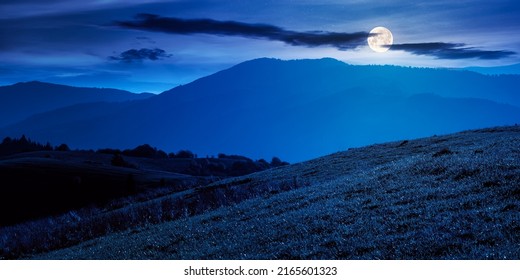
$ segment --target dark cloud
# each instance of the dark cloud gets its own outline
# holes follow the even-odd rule
[[[368,35],[368,32],[346,33],[324,32],[317,31],[313,32],[299,32],[286,30],[276,26],[263,24],[251,24],[232,21],[220,21],[209,19],[193,19],[189,20],[176,18],[162,17],[150,14],[139,14],[134,21],[122,21],[114,23],[118,26],[126,28],[169,33],[176,34],[192,34],[199,33],[229,36],[240,36],[244,37],[265,39],[284,42],[291,45],[313,47],[326,45],[335,47],[341,50],[353,49],[365,43]]]
[[[286,30],[276,26],[264,24],[253,24],[231,21],[220,21],[209,19],[181,19],[148,14],[139,14],[134,21],[120,21],[115,23],[118,27],[176,34],[210,34],[226,36],[238,36],[271,40],[284,42],[291,45],[312,47],[321,46],[332,46],[340,50],[354,49],[366,43],[366,37],[371,36],[367,32],[345,33],[316,31],[310,32],[301,32]],[[395,44],[391,46],[391,50],[401,50],[418,55],[427,55],[442,59],[463,59],[474,58],[488,60],[499,59],[511,56],[516,52],[501,50],[485,50],[469,47],[463,44],[438,42],[427,43]]]
[[[153,61],[165,58],[171,57],[171,55],[166,53],[166,51],[157,48],[153,49],[142,48],[138,50],[136,49],[131,49],[123,52],[117,56],[110,56],[109,59],[114,60],[131,63],[132,62],[147,60],[153,60]]]
[[[439,42],[434,42],[430,43],[421,43],[399,44],[395,44],[391,46],[391,50],[403,50],[418,55],[426,55],[433,56],[440,59],[464,59],[473,58],[489,60],[505,58],[514,55],[516,52],[502,50],[496,51],[484,50],[468,47],[464,44],[447,43]]]

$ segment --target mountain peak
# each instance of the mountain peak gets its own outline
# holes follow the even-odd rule
[[[107,88],[89,87],[75,86],[59,84],[34,80],[33,81],[29,81],[21,82],[16,83],[6,87],[12,87],[38,89],[54,88],[74,90],[107,90],[117,92],[122,92],[131,93],[123,90]]]
[[[414,138],[487,126],[506,125],[520,122],[520,104],[516,89],[520,77],[482,76],[471,72],[394,66],[352,65],[330,58],[295,60],[284,60],[269,58],[261,58],[245,62],[161,94],[144,102],[134,102],[126,106],[99,109],[93,105],[80,114],[78,110],[63,110],[46,116],[49,121],[44,123],[42,115],[11,127],[4,135],[28,135],[33,139],[54,142],[66,142],[75,147],[96,148],[104,146],[127,147],[148,143],[166,150],[186,148],[201,154],[213,154],[217,151],[232,154],[241,154],[256,158],[269,158],[275,155],[293,162],[300,161],[351,147],[399,139]],[[16,95],[17,100],[31,100],[30,104],[43,104],[51,99],[47,97],[37,101]],[[67,89],[62,96],[52,98],[61,102],[73,94]],[[21,106],[8,106],[0,100],[0,104],[15,111],[11,115],[20,111]],[[71,111],[79,122],[63,124],[64,120],[72,120]],[[434,98],[426,98],[418,93],[431,93]]]
[[[33,87],[36,86],[62,86],[64,85],[60,85],[51,83],[43,82],[35,80],[31,81],[19,82],[12,85],[10,86],[15,86],[20,87],[20,86],[24,87],[29,86]]]
[[[205,92],[205,94],[212,94],[219,91],[231,90],[232,91],[242,88],[261,87],[266,83],[277,83],[279,86],[286,87],[289,92],[292,87],[305,87],[305,85],[314,81],[318,81],[317,87],[322,86],[321,81],[327,81],[331,79],[330,73],[343,73],[344,68],[352,66],[341,61],[331,58],[286,60],[264,57],[242,62],[229,68],[199,79],[189,84],[171,89],[162,93],[162,97],[183,92],[190,91],[191,88],[197,87],[199,92]],[[318,89],[314,85],[312,88]]]
[[[346,63],[333,58],[327,57],[316,59],[299,59],[285,60],[276,58],[261,57],[263,58],[258,58],[242,62],[231,68],[247,65],[257,66],[262,65],[266,65],[289,64],[314,64],[314,65],[318,64],[341,65],[345,65]]]

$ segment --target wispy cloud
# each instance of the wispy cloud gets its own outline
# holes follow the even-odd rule
[[[171,57],[171,54],[166,53],[166,51],[157,48],[153,49],[142,48],[138,50],[136,49],[131,49],[123,52],[117,56],[110,56],[109,59],[112,60],[120,61],[129,63],[134,62],[138,62],[146,60],[150,60],[154,61],[159,59]]]
[[[490,60],[503,58],[511,56],[515,54],[515,52],[503,50],[483,50],[466,46],[465,44],[455,43],[432,42],[430,43],[419,43],[397,44],[391,46],[391,50],[401,50],[418,55],[427,55],[442,59],[466,59],[473,58]]]
[[[368,32],[344,33],[315,31],[301,32],[286,30],[276,26],[264,24],[252,24],[233,21],[220,21],[209,19],[183,19],[167,17],[162,17],[150,14],[139,14],[134,21],[119,21],[115,23],[118,26],[126,28],[169,33],[176,34],[209,34],[225,36],[238,36],[271,40],[284,42],[291,45],[312,47],[321,46],[332,46],[342,50],[353,49],[365,44]]]

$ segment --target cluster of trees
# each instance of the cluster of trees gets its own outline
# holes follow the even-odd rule
[[[12,138],[8,137],[4,138],[0,146],[0,155],[3,156],[15,154],[19,153],[39,151],[70,151],[69,147],[65,144],[62,144],[58,146],[54,147],[50,143],[46,143],[45,145],[32,141],[24,135],[19,138]]]
[[[132,149],[121,150],[117,149],[109,149],[111,148],[97,150],[98,153],[109,154],[113,155],[119,162],[120,156],[136,157],[156,159],[165,159],[169,158],[171,159],[175,158],[184,159],[198,159],[197,155],[192,152],[188,150],[181,150],[176,153],[167,153],[162,150],[158,149],[147,144],[144,144]],[[246,164],[254,162],[253,160],[247,157],[239,155],[227,155],[220,152],[217,156],[218,159],[226,159],[238,162],[245,162]],[[266,167],[276,167],[290,164],[283,161],[277,157],[273,157],[270,163],[263,159],[256,161],[257,164],[261,165],[266,165]],[[220,169],[221,167],[214,166],[216,169]],[[210,158],[214,158],[213,156]]]
[[[198,175],[203,175],[221,173],[228,175],[241,175],[289,164],[281,160],[277,157],[273,157],[270,162],[263,159],[255,161],[244,156],[236,155],[227,155],[220,152],[217,156],[220,161],[213,161],[214,157],[203,159],[197,159],[197,155],[188,150],[181,150],[176,153],[169,153],[151,146],[147,144],[143,144],[133,149],[127,149],[123,150],[107,148],[103,149],[99,149],[95,152],[100,153],[113,155],[111,163],[115,166],[137,168],[134,164],[125,161],[124,157],[135,157],[157,159],[191,159],[193,160],[188,171]],[[49,143],[43,145],[39,143],[32,141],[24,135],[19,138],[14,138],[6,137],[0,145],[0,156],[10,155],[24,152],[45,151],[70,151],[69,147],[65,144],[54,147]]]
[[[270,163],[263,159],[258,160],[257,163],[261,164],[262,165],[266,165],[270,167],[277,167],[287,165],[290,163],[282,161],[281,159],[277,157],[273,157]],[[236,155],[227,155],[219,152],[218,157],[220,159],[228,159],[240,161],[245,161],[252,162],[253,160],[244,156]]]
[[[161,150],[151,146],[147,144],[144,144],[132,149],[121,150],[117,149],[109,149],[111,148],[97,150],[98,153],[110,154],[115,155],[119,154],[121,155],[133,157],[150,158],[164,159],[169,158],[195,158],[198,156],[188,150],[180,150],[179,152],[175,153],[172,152],[167,154],[167,153]]]
[[[218,159],[212,158],[193,160],[192,161],[189,168],[186,173],[194,175],[203,176],[217,175],[218,176],[240,176],[264,170],[290,164],[281,160],[277,157],[272,158],[271,163],[263,159],[257,160],[253,160],[244,156],[236,155],[228,155],[220,153],[218,155]]]

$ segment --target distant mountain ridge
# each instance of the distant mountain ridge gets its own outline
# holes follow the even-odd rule
[[[151,94],[136,94],[126,91],[114,89],[100,88],[92,88],[74,87],[35,81],[23,82],[8,86],[0,86],[0,127],[24,120],[26,118],[35,114],[46,112],[60,108],[83,103],[100,102],[119,102],[144,99],[153,95]]]
[[[464,68],[464,69],[475,72],[488,75],[520,75],[520,63],[518,64],[508,65],[504,66],[486,67],[468,67]]]
[[[232,154],[241,154],[255,158],[269,158],[275,155],[293,162],[304,160],[353,147],[387,141],[427,136],[477,128],[520,123],[520,97],[516,86],[520,83],[520,76],[488,76],[468,71],[388,66],[354,66],[332,59],[282,61],[277,59],[264,58],[245,62],[230,68],[175,88],[149,99],[118,104],[93,104],[81,105],[81,110],[66,108],[38,115],[12,126],[0,128],[0,135],[16,136],[23,133],[40,142],[70,143],[71,147],[87,148],[112,147],[130,148],[145,142],[165,150],[189,149],[200,155],[213,154],[217,151]]]

